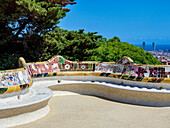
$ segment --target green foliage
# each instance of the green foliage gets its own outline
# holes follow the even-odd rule
[[[61,55],[70,60],[77,60],[81,61],[86,60],[90,60],[91,58],[92,53],[94,49],[99,47],[100,45],[105,43],[106,41],[106,39],[99,35],[94,35],[97,33],[95,32],[84,33],[84,30],[80,29],[79,31],[69,31],[61,29],[56,29],[53,31],[49,32],[44,35],[42,35],[43,39],[42,48],[41,46],[40,60],[46,60],[53,56],[54,55]]]
[[[161,64],[151,53],[147,52],[144,51],[141,47],[137,47],[133,45],[126,42],[121,42],[119,38],[118,37],[114,37],[113,39],[108,40],[108,42],[95,49],[93,53],[93,56],[91,56],[92,61],[93,60],[104,62],[102,61],[117,61],[124,56],[127,56],[131,58],[135,63],[142,64]]]
[[[35,33],[38,34],[43,33],[47,31],[53,30],[60,21],[58,20],[66,16],[66,13],[67,11],[62,10],[60,4],[57,4],[48,0],[1,0],[0,3],[1,7],[0,8],[0,22],[2,25],[3,26],[2,33],[4,33],[8,32],[12,37],[12,39],[16,39],[19,35],[25,36],[23,35]]]
[[[14,61],[15,61],[15,57],[18,57],[17,54],[19,54],[27,59],[31,61],[35,61],[38,60],[39,54],[40,53],[39,44],[42,43],[40,35],[53,30],[55,29],[62,18],[66,16],[66,12],[70,10],[62,8],[69,4],[74,4],[73,0],[59,0],[61,1],[55,0],[0,0],[0,53],[2,56],[0,59],[0,65],[1,69],[11,68],[15,68],[14,64],[16,64],[15,62],[10,65],[10,62],[5,62],[8,60],[12,62],[11,58],[13,57]],[[14,54],[16,54],[12,57],[10,56]],[[9,55],[4,55],[6,53]]]
[[[0,70],[4,70],[11,69],[11,67],[14,68],[18,68],[18,57],[15,56],[7,53],[6,53],[2,55],[0,54],[1,57],[0,62]]]

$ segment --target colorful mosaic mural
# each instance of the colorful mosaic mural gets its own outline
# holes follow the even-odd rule
[[[33,75],[38,74],[42,74],[46,76],[49,73],[57,73],[63,71],[92,71],[93,69],[93,63],[89,62],[73,62],[65,59],[61,56],[55,56],[53,57],[49,60],[45,62],[28,63],[27,65],[29,73],[29,74],[33,76]]]
[[[3,73],[0,73],[0,87],[6,87],[13,86],[17,85],[26,84],[32,81],[31,80],[31,79],[29,75],[27,70],[25,69],[24,69],[20,71],[18,70],[13,72],[9,72],[7,71]]]
[[[97,76],[112,77],[120,79],[124,79],[129,80],[145,82],[166,83],[170,83],[170,66],[162,65],[148,65],[136,64],[128,57],[124,57],[120,59],[117,63],[111,63],[105,62],[101,63],[93,61],[87,61],[75,62],[65,59],[61,56],[54,56],[49,60],[44,62],[28,63],[25,62],[24,58],[20,58],[19,61],[19,65],[23,68],[12,70],[1,71],[0,74],[0,94],[3,94],[15,92],[22,90],[31,86],[32,84],[31,75],[32,77],[53,76],[62,76],[66,75],[71,76],[77,75],[76,76],[82,75],[89,76]]]
[[[166,83],[170,83],[170,66],[162,65],[148,65],[136,64],[128,57],[124,57],[120,59],[117,63],[111,63],[105,62],[101,63],[93,61],[88,62],[90,61],[75,62],[64,59],[62,56],[54,56],[49,60],[44,62],[28,63],[25,62],[24,58],[20,58],[19,61],[19,65],[24,68],[12,70],[8,70],[1,72],[0,73],[0,94],[3,94],[15,92],[22,90],[31,86],[32,84],[31,75],[32,77],[53,76],[65,76],[63,75],[72,76],[77,76],[81,75],[90,76],[97,76],[112,77],[120,79],[124,79],[128,80],[145,82]]]
[[[106,64],[98,63],[100,64],[95,64],[95,72],[111,73],[116,73],[121,74],[123,70],[124,66],[125,65],[119,64]]]
[[[134,64],[132,60],[128,61],[128,57],[127,60],[125,57],[122,62],[123,66],[124,64],[124,69],[122,73],[124,75],[136,76],[143,77],[150,77],[165,78],[170,78],[170,66],[162,65],[144,65],[138,64],[140,65]],[[121,61],[118,62],[121,63]]]
[[[62,56],[54,56],[49,60],[45,62],[30,63],[26,64],[28,68],[30,75],[35,76],[47,76],[50,74],[58,75],[56,73],[62,72],[65,71],[91,71],[105,73],[115,73],[119,74],[132,76],[137,77],[152,77],[165,78],[169,78],[170,76],[170,66],[165,66],[143,65],[138,65],[133,62],[129,57],[124,57],[120,59],[117,63],[107,64],[109,63],[90,62],[75,62],[64,59]]]
[[[8,91],[11,92],[15,92],[30,86],[32,85],[32,81],[27,69],[28,68],[23,68],[21,69],[12,70],[8,70],[1,72],[0,73],[0,94],[5,93]]]

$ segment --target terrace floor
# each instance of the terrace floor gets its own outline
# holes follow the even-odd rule
[[[34,122],[23,125],[21,125],[15,128],[169,128],[170,126],[170,107],[154,107],[140,106],[121,103],[107,100],[96,97],[83,95],[73,95],[65,96],[57,96],[50,99],[49,103],[51,110],[49,114],[43,118]]]

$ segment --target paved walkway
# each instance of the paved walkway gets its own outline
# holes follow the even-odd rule
[[[41,119],[34,122],[16,127],[17,128],[170,128],[170,108],[161,108],[151,107],[139,106],[121,103],[111,101],[103,99],[97,97],[80,95],[77,95],[73,96],[58,96],[54,97],[50,100],[49,104],[51,108],[51,112],[45,117]]]

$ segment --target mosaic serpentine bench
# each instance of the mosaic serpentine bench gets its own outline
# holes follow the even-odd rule
[[[117,62],[116,63],[110,62],[106,62],[102,63],[90,61],[74,62],[65,59],[61,56],[54,56],[49,60],[44,62],[28,63],[25,62],[24,58],[21,57],[19,60],[20,67],[24,67],[19,69],[11,70],[0,71],[0,94],[6,94],[12,93],[19,94],[19,92],[31,87],[32,83],[31,77],[29,76],[36,77],[57,76],[96,76],[109,77],[113,78],[120,79],[118,83],[127,84],[128,86],[130,82],[133,86],[137,86],[144,85],[140,83],[142,83],[150,85],[150,83],[154,83],[153,86],[154,88],[154,85],[160,85],[155,88],[165,88],[169,89],[168,84],[169,86],[170,80],[170,66],[160,65],[138,65],[133,62],[130,58],[126,57],[124,57]],[[121,81],[126,80],[123,82]]]
[[[143,88],[134,87],[126,86],[118,85],[120,86],[107,82],[91,82],[86,79],[88,81],[78,81],[80,82],[74,81],[69,81],[66,83],[65,81],[52,86],[49,86],[49,88],[55,92],[56,91],[66,91],[73,92],[85,95],[89,95],[96,96],[104,98],[111,100],[120,102],[133,104],[150,106],[161,107],[170,106],[170,90],[166,90],[164,89],[160,90]]]
[[[1,71],[0,74],[0,97],[5,97],[14,95],[18,95],[22,92],[25,92],[22,90],[28,90],[28,88],[32,86],[32,81],[30,76],[35,77],[58,76],[89,76],[108,77],[113,78],[112,82],[116,84],[121,84],[133,86],[163,89],[161,88],[170,89],[170,77],[169,79],[170,73],[170,66],[162,65],[143,65],[135,64],[129,57],[125,57],[121,58],[118,62],[114,63],[115,62],[106,62],[102,63],[91,61],[87,61],[75,62],[67,60],[61,56],[54,56],[49,60],[44,62],[26,63],[23,57],[22,59],[22,56],[19,60],[20,69],[10,70]]]
[[[115,63],[111,62],[104,62],[102,63],[90,61],[75,62],[67,60],[61,56],[55,56],[50,59],[50,60],[43,62],[30,63],[26,63],[24,59],[20,57],[20,65],[26,66],[27,67],[29,72],[32,77],[40,77],[53,76],[74,75],[86,75],[97,76],[110,77],[127,80],[131,81],[135,81],[153,83],[170,83],[170,66],[162,65],[143,65],[135,64],[129,57],[125,57],[121,58],[118,62]],[[92,71],[89,74],[88,71]]]

